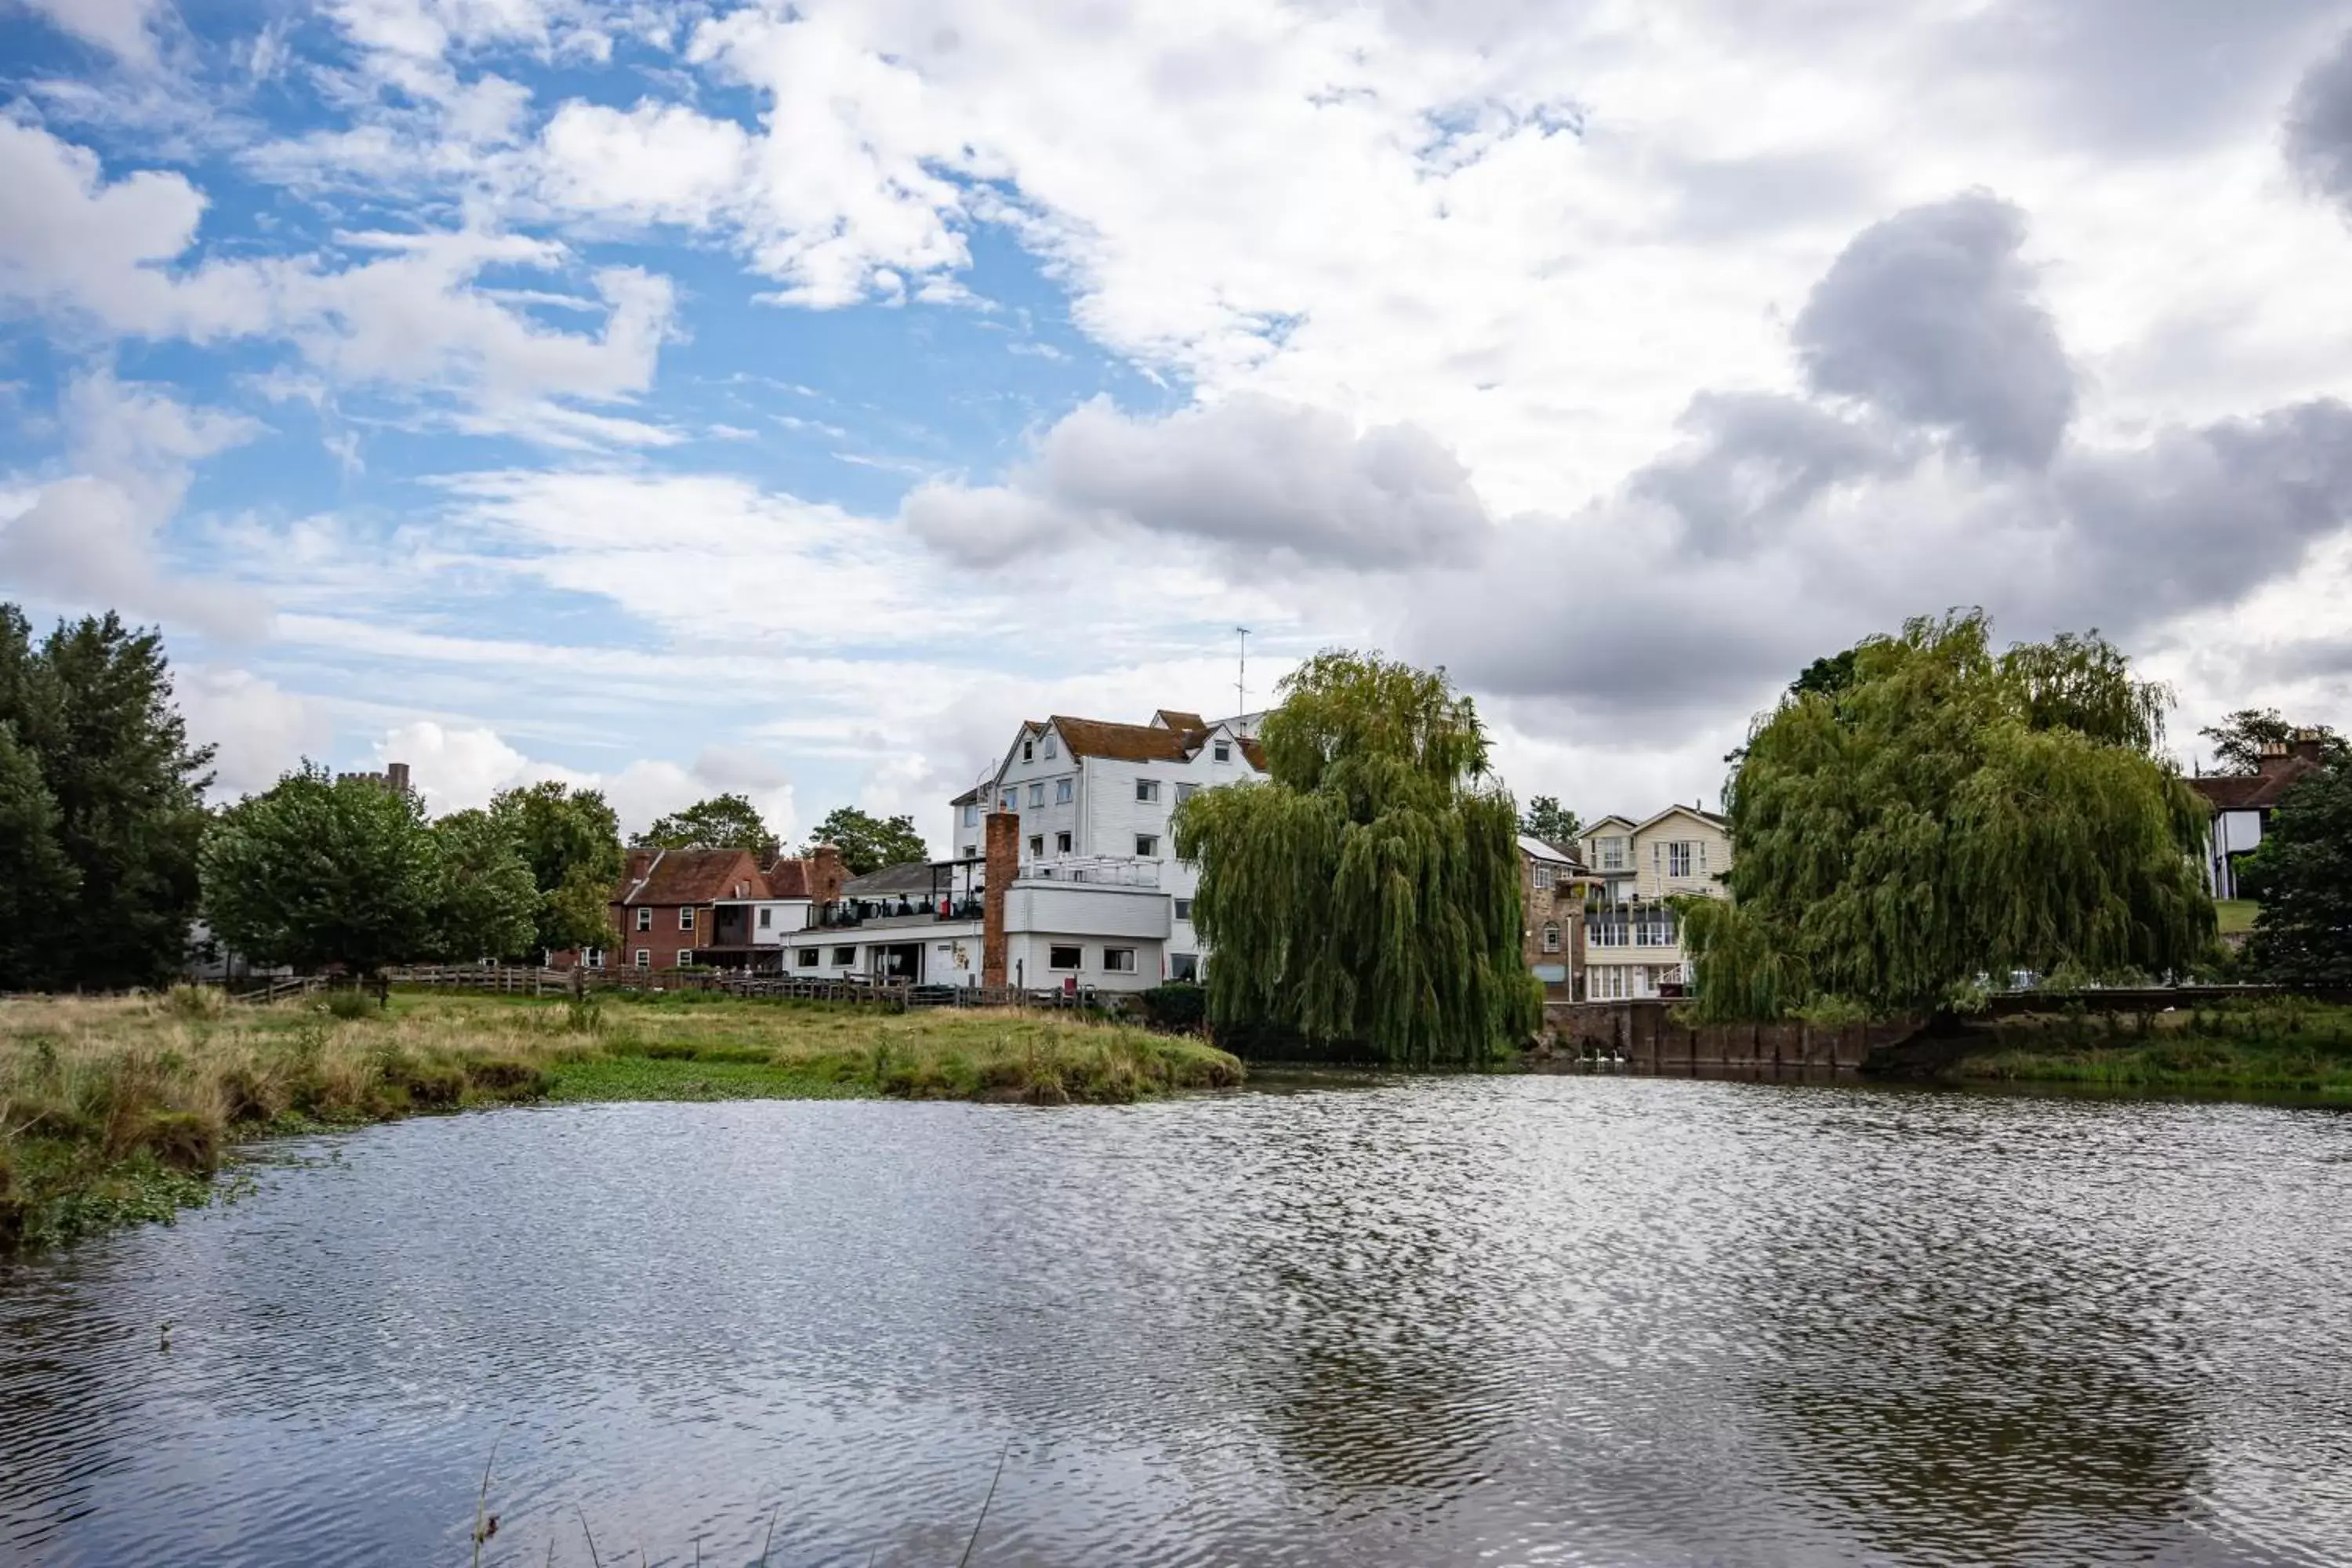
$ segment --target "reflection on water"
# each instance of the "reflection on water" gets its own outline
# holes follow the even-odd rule
[[[497,1444],[490,1563],[587,1563],[578,1509],[609,1562],[748,1563],[775,1516],[775,1563],[953,1563],[1001,1455],[1005,1468],[973,1561],[985,1563],[2291,1563],[2352,1558],[2352,1120],[2280,1109],[1979,1098],[1648,1079],[1526,1078],[1409,1081],[1111,1110],[817,1103],[565,1108],[411,1122],[303,1144],[341,1157],[265,1173],[257,1197],[0,1275],[0,1560],[37,1563],[464,1563],[480,1467]]]

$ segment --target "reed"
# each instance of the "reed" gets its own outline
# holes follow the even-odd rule
[[[609,998],[588,1009],[561,1000],[395,994],[388,1008],[339,1009],[315,999],[262,1007],[223,1007],[215,994],[181,987],[157,996],[0,1000],[0,1252],[45,1246],[203,1202],[234,1144],[255,1137],[530,1100],[865,1097],[1112,1103],[1239,1082],[1241,1063],[1204,1043],[1056,1015],[950,1010],[898,1015],[777,1001],[729,999],[688,1007]]]
[[[1965,1080],[2061,1084],[2136,1092],[2293,1096],[2352,1101],[2352,1009],[2287,996],[2170,1013],[2095,1016],[2078,1006],[2055,1015],[2003,1019],[1990,1030],[1986,1046],[1962,1058],[1956,1075]]]

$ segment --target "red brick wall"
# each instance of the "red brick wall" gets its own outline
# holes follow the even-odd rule
[[[617,936],[608,946],[605,963],[608,971],[635,968],[637,949],[650,950],[649,968],[658,970],[677,967],[680,952],[690,952],[710,942],[716,914],[709,906],[696,906],[694,931],[681,931],[678,926],[680,905],[625,905],[612,904]],[[635,910],[641,908],[651,910],[652,929],[643,931],[635,930]]]

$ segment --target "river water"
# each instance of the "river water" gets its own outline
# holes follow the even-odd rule
[[[537,1109],[414,1121],[296,1143],[241,1201],[0,1273],[0,1561],[62,1564],[464,1564],[485,1461],[499,1528],[482,1560],[520,1564],[604,1563],[749,1564],[773,1520],[772,1564],[981,1564],[1880,1563],[2300,1563],[2352,1561],[2352,1119],[2319,1111],[1606,1078],[1520,1077],[1235,1094],[1121,1110],[790,1102]]]

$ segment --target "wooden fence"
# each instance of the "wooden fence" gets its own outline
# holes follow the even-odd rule
[[[699,970],[572,969],[519,965],[410,966],[386,972],[392,984],[554,997],[580,990],[641,992],[692,991],[752,998],[841,1003],[879,1006],[893,1011],[942,1007],[974,1008],[1010,1007],[1075,1010],[1118,1008],[1120,997],[1097,991],[976,986],[915,985],[904,981],[820,979]]]

